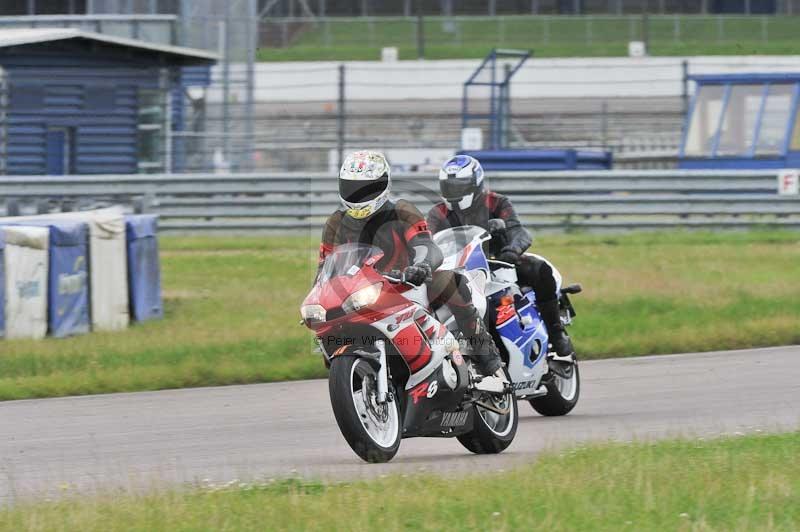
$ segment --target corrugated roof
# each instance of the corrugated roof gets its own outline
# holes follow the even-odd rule
[[[38,28],[4,29],[0,33],[0,48],[13,46],[74,39],[85,39],[115,45],[198,59],[216,61],[220,59],[218,55],[203,50],[155,43],[134,39],[120,37],[99,33],[82,31],[74,28]]]

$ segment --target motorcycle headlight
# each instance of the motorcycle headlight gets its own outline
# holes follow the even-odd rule
[[[344,302],[341,308],[347,313],[355,311],[375,303],[381,293],[382,283],[379,282],[363,288],[350,295]]]
[[[302,318],[306,321],[310,323],[315,322],[324,322],[326,318],[326,310],[321,305],[315,304],[301,306],[300,311]]]

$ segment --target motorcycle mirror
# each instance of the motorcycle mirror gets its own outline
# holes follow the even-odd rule
[[[501,231],[506,229],[506,225],[504,220],[500,218],[493,218],[488,221],[488,228],[491,233]]]

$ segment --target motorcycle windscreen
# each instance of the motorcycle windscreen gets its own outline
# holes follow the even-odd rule
[[[317,284],[321,284],[335,277],[342,276],[353,276],[359,271],[361,266],[365,264],[369,259],[373,259],[373,263],[383,256],[383,252],[380,248],[366,244],[360,243],[350,243],[337,246],[329,253],[324,262],[317,280]]]
[[[153,215],[126,216],[127,251],[128,255],[129,296],[132,319],[136,321],[142,321],[163,318],[163,310],[161,292],[161,282],[157,235],[157,216]]]
[[[464,267],[468,269],[484,269],[488,271],[488,264],[480,244],[482,240],[486,239],[486,230],[477,226],[460,226],[441,231],[435,234],[433,239],[442,252],[444,259],[439,269],[454,269]]]
[[[3,229],[5,236],[5,291],[6,337],[10,339],[24,338],[37,339],[45,337],[47,330],[47,291],[49,230],[41,227],[9,226]]]

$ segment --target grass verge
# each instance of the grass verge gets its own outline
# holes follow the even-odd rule
[[[61,340],[0,342],[0,400],[312,378],[325,375],[321,358],[313,353],[312,334],[299,324],[298,308],[314,276],[316,256],[315,237],[224,238],[162,238],[162,265],[166,320],[138,325],[120,333],[99,333]],[[572,299],[579,314],[571,333],[583,359],[606,357],[739,348],[800,343],[800,285],[797,281],[797,265],[800,261],[800,232],[755,232],[737,233],[646,233],[612,236],[572,235],[543,237],[535,242],[533,250],[551,259],[564,274],[566,282],[582,282],[586,291]]]
[[[752,436],[712,441],[675,441],[650,444],[612,444],[587,446],[566,452],[541,455],[535,464],[512,471],[450,480],[419,475],[345,484],[322,484],[297,480],[135,496],[127,495],[27,504],[0,511],[0,530],[56,531],[61,530],[103,531],[134,530],[624,530],[798,530],[800,520],[800,433],[782,435]]]
[[[462,18],[456,22],[434,17],[427,18],[424,23],[426,59],[459,59],[484,58],[493,48],[532,49],[537,57],[628,56],[628,41],[644,39],[643,34],[647,33],[648,53],[657,56],[797,54],[800,50],[796,37],[796,28],[800,22],[798,16],[747,17],[650,16],[646,33],[642,28],[642,19],[634,17],[558,17],[516,16],[495,18],[490,20]],[[417,59],[416,21],[412,19],[331,20],[299,27],[285,48],[265,47],[258,50],[257,59],[264,61],[379,60],[382,47],[397,47],[401,59]]]

